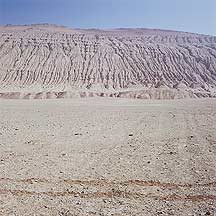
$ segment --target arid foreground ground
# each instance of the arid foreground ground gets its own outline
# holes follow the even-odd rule
[[[106,99],[87,98],[71,100],[0,100],[0,214],[5,216],[50,215],[68,216],[75,215],[180,215],[185,216],[194,215],[216,215],[216,100],[211,99],[193,100],[159,101],[149,101],[118,99]]]

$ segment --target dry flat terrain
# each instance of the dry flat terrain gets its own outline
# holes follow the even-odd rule
[[[156,101],[98,98],[87,98],[83,99],[63,100],[0,100],[0,215],[6,216],[55,215],[63,216],[80,215],[139,215],[143,216],[154,215],[196,216],[201,215],[216,215],[216,100],[212,99],[188,100]]]
[[[0,26],[0,98],[63,98],[86,97],[100,96],[107,97],[118,97],[152,99],[163,99],[209,97],[216,97],[216,37],[190,33],[160,30],[142,29],[114,29],[106,30],[90,29],[86,30],[78,29],[73,29],[52,25],[28,25],[26,26]]]

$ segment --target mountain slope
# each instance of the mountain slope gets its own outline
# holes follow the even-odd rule
[[[189,33],[170,31],[143,29],[118,29],[104,30],[90,29],[86,30],[78,29],[70,29],[59,26],[44,24],[46,25],[14,26],[5,26],[0,27],[0,98],[55,98],[97,96],[125,97],[140,98],[167,99],[190,97],[216,97],[216,37]]]

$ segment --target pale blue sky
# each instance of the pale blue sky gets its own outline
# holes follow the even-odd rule
[[[0,25],[11,24],[51,23],[63,25],[76,28],[108,28],[131,27],[155,28],[176,30],[216,35],[216,0],[0,0]]]

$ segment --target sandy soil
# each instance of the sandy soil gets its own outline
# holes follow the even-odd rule
[[[216,215],[216,100],[211,99],[193,100],[158,101],[149,101],[122,99],[93,98],[83,98],[85,99],[67,100],[0,100],[0,215],[58,215],[62,216],[81,215],[185,215]]]

